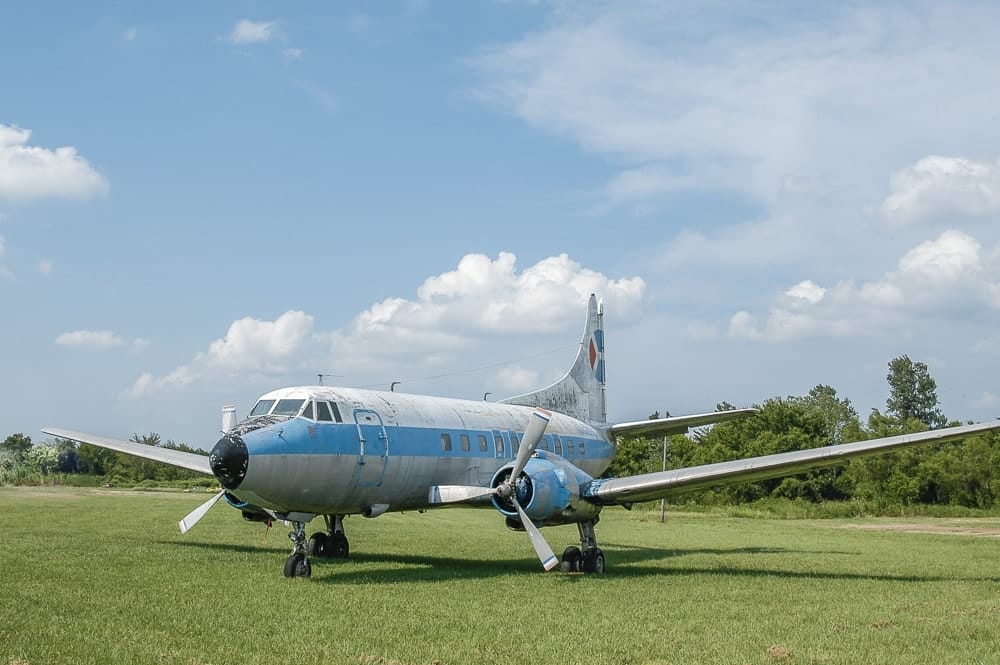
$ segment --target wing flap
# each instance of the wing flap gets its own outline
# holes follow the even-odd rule
[[[1000,422],[970,425],[918,433],[743,459],[621,478],[599,479],[591,482],[583,491],[584,498],[602,504],[617,504],[647,501],[687,492],[785,476],[825,467],[839,465],[852,458],[881,454],[910,447],[958,440],[977,434],[1000,430]]]
[[[757,409],[737,409],[699,414],[653,419],[615,424],[609,428],[612,436],[666,436],[686,433],[690,428],[733,420],[745,417],[757,412]]]
[[[190,470],[208,475],[213,475],[209,463],[208,456],[200,455],[161,447],[139,444],[134,442],[115,439],[55,428],[43,428],[42,432],[55,437],[96,446]]]

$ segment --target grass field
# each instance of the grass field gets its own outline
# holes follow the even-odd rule
[[[182,493],[137,493],[79,489],[0,488],[4,532],[0,544],[0,665],[66,663],[294,664],[631,663],[998,663],[1000,653],[1000,519],[773,520],[673,514],[663,526],[652,515],[607,509],[597,531],[610,568],[603,578],[542,572],[525,535],[508,531],[493,511],[453,510],[346,520],[353,556],[348,561],[314,561],[312,580],[288,580],[280,572],[287,551],[286,528],[247,524],[232,510],[217,506],[187,537],[178,533],[175,522],[205,497]],[[556,552],[577,539],[575,526],[543,530]]]

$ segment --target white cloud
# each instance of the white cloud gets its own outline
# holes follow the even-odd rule
[[[46,277],[50,276],[53,270],[54,266],[53,260],[45,259],[41,259],[38,264],[39,273]]]
[[[126,28],[122,33],[122,40],[126,42],[133,42],[136,40],[138,33],[138,29],[134,27]]]
[[[143,373],[124,394],[129,397],[138,397],[150,391],[185,387],[206,377],[244,375],[279,375],[300,364],[302,353],[313,340],[313,317],[298,310],[289,310],[273,321],[245,317],[232,323],[225,336],[210,343],[207,351],[197,353],[191,363],[179,367],[163,377],[157,378],[150,373]]]
[[[898,172],[891,178],[891,192],[880,207],[889,222],[897,224],[944,218],[953,222],[955,218],[972,218],[1000,214],[1000,163],[984,163],[961,157],[928,156]]]
[[[150,344],[149,340],[138,338],[130,342],[116,333],[106,330],[99,331],[83,330],[76,330],[58,335],[55,340],[56,344],[62,346],[95,350],[104,350],[122,347],[128,347],[134,352],[140,352],[147,348]]]
[[[370,376],[402,365],[437,371],[452,367],[454,352],[469,348],[493,336],[534,335],[575,330],[590,292],[600,294],[622,320],[637,313],[644,299],[645,282],[639,277],[615,280],[583,267],[565,254],[547,258],[519,272],[514,254],[501,252],[495,259],[477,253],[464,256],[454,270],[427,278],[417,290],[417,299],[388,298],[357,314],[348,325],[328,333],[314,330],[313,317],[301,311],[290,311],[270,322],[247,317],[234,322],[225,336],[211,343],[207,351],[196,354],[193,361],[160,378],[142,375],[127,393],[134,397],[150,390],[184,386],[201,379],[212,380],[220,376],[279,375],[292,371],[304,376],[313,373],[318,360],[342,374]],[[496,374],[503,385],[513,385],[532,377],[508,367]]]
[[[542,386],[539,374],[536,370],[527,369],[517,365],[502,368],[496,374],[496,381],[498,386],[509,393],[516,393],[525,392]]]
[[[53,150],[27,145],[31,135],[31,130],[0,124],[0,198],[12,201],[24,201],[51,197],[74,199],[85,199],[107,193],[109,189],[108,181],[71,147],[60,147]]]
[[[259,43],[265,43],[270,41],[275,36],[278,23],[275,21],[254,21],[247,19],[240,19],[234,26],[228,36],[229,41],[236,44]]]
[[[0,235],[0,278],[10,278],[14,275],[3,265],[2,261],[4,257],[6,249],[5,248],[5,239]]]
[[[282,54],[284,58],[288,61],[292,61],[301,59],[305,51],[301,48],[296,48],[286,48],[282,50]]]
[[[747,310],[738,312],[730,318],[729,335],[734,338],[782,341],[810,336],[842,337],[877,334],[906,327],[920,312],[948,313],[992,307],[1000,310],[1000,267],[991,263],[987,268],[982,261],[980,244],[975,238],[956,230],[947,230],[934,239],[923,242],[907,252],[899,259],[896,270],[886,273],[882,279],[857,285],[848,279],[826,289],[807,279],[785,291],[772,305],[766,321],[762,326]]]
[[[964,149],[983,149],[981,128],[992,126],[1000,92],[985,84],[998,70],[998,44],[986,27],[999,17],[995,8],[915,6],[857,7],[853,5],[791,13],[764,4],[745,8],[641,2],[566,7],[556,4],[545,27],[513,42],[494,46],[468,61],[480,78],[475,90],[479,96],[546,132],[571,140],[587,151],[607,156],[619,171],[606,186],[611,201],[643,200],[678,189],[721,188],[737,190],[769,202],[791,194],[812,196],[833,191],[873,193],[873,184],[911,156],[907,146],[947,134]]]
[[[58,345],[72,347],[92,349],[108,349],[126,345],[126,341],[118,335],[110,331],[99,331],[77,330],[60,334],[55,340]]]

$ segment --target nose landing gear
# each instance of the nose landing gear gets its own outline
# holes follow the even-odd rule
[[[309,578],[311,575],[311,565],[306,554],[305,523],[297,521],[293,523],[293,529],[289,534],[289,538],[293,545],[292,552],[286,560],[284,566],[284,575],[291,578],[298,577]]]

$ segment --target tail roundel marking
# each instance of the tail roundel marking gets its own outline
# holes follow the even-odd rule
[[[589,343],[589,363],[595,377],[599,383],[604,383],[603,341],[603,331],[600,329],[595,329]]]

